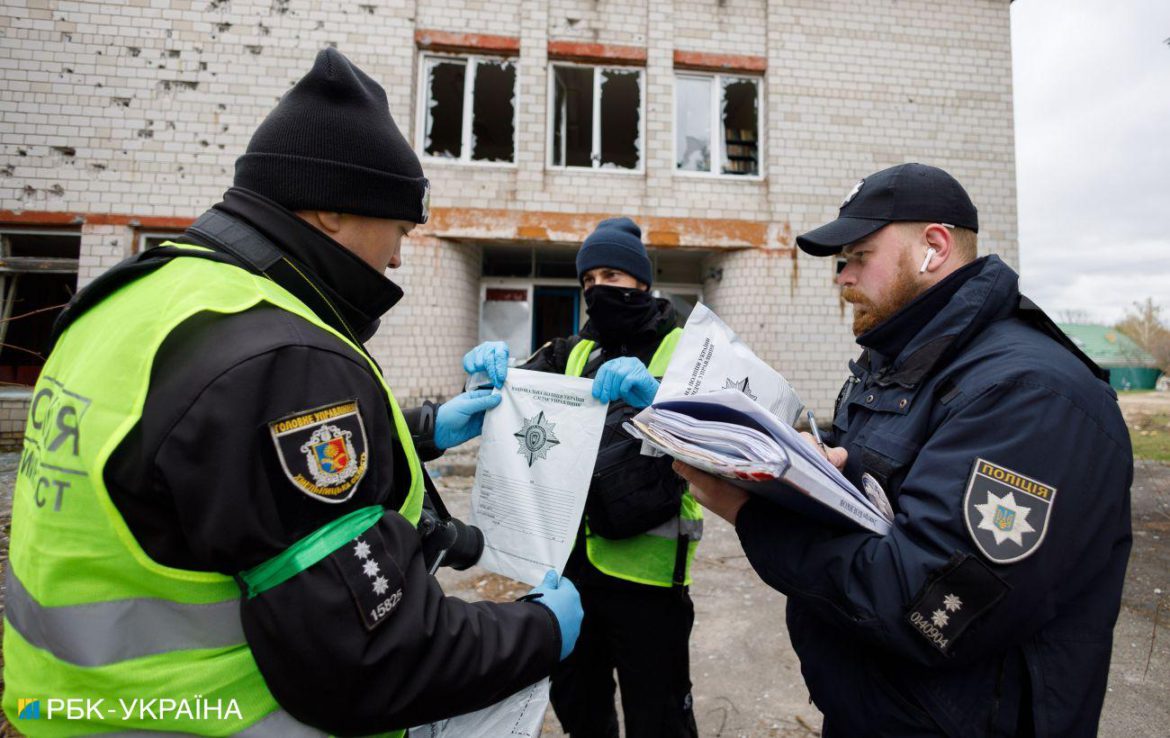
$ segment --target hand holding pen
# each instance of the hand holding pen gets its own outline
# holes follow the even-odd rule
[[[810,443],[814,443],[829,462],[839,470],[843,470],[848,456],[847,450],[843,448],[831,447],[826,447],[821,436],[815,417],[811,410],[807,412],[807,417],[810,429],[810,433],[803,434]]]

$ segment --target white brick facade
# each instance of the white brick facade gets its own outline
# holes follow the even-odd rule
[[[519,38],[515,165],[489,166],[426,163],[438,217],[405,250],[406,265],[395,277],[408,292],[371,344],[402,401],[449,396],[460,386],[459,356],[477,341],[481,246],[494,240],[542,242],[518,229],[550,221],[549,240],[577,242],[593,219],[616,214],[675,221],[665,243],[711,250],[704,264],[704,299],[766,359],[786,374],[814,410],[826,417],[855,347],[848,329],[849,313],[832,284],[834,264],[795,252],[792,236],[833,217],[841,198],[858,177],[888,165],[915,160],[941,165],[963,181],[981,211],[981,252],[998,252],[1014,265],[1017,259],[1009,7],[1003,0],[874,0],[864,3],[816,0],[705,0],[701,2],[574,0],[317,1],[297,0],[129,0],[119,3],[2,0],[0,60],[0,217],[10,223],[35,213],[82,214],[79,281],[85,283],[132,249],[137,219],[191,219],[230,186],[234,163],[258,123],[325,44],[334,44],[385,86],[394,117],[410,140],[416,141],[419,71],[418,29]],[[549,41],[644,48],[642,173],[547,168]],[[674,55],[676,51],[763,57],[761,178],[686,177],[674,173]],[[736,223],[761,235],[750,249],[731,227]],[[552,214],[591,216],[557,221]]]

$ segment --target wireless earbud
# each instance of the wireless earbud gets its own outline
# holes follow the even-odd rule
[[[920,268],[919,273],[921,274],[925,272],[930,262],[937,253],[934,248],[928,248],[926,252],[925,258]]]

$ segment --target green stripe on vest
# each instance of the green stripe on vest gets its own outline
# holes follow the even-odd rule
[[[606,539],[591,532],[586,518],[586,553],[592,565],[607,575],[633,582],[654,586],[669,587],[674,585],[673,579],[680,535],[685,534],[690,538],[687,544],[684,584],[691,585],[691,568],[701,534],[703,517],[700,507],[688,491],[683,495],[679,516],[643,534],[620,540]],[[664,374],[683,331],[676,327],[662,339],[652,358],[648,368],[653,377],[661,378]],[[581,376],[596,345],[594,341],[583,339],[574,346],[567,361],[565,374],[569,376]]]

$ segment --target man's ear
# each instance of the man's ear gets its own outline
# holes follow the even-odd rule
[[[933,223],[925,227],[922,233],[922,238],[928,249],[934,249],[935,255],[931,262],[931,267],[941,267],[953,254],[955,243],[953,235],[950,229],[939,223]]]
[[[642,291],[649,291],[649,285],[646,284],[638,280],[636,283],[637,288]]]
[[[323,230],[328,234],[333,235],[339,232],[342,226],[342,214],[338,212],[326,211],[317,211],[317,216]]]
[[[296,215],[314,227],[332,237],[340,231],[342,215],[337,212],[309,210],[296,211]]]

